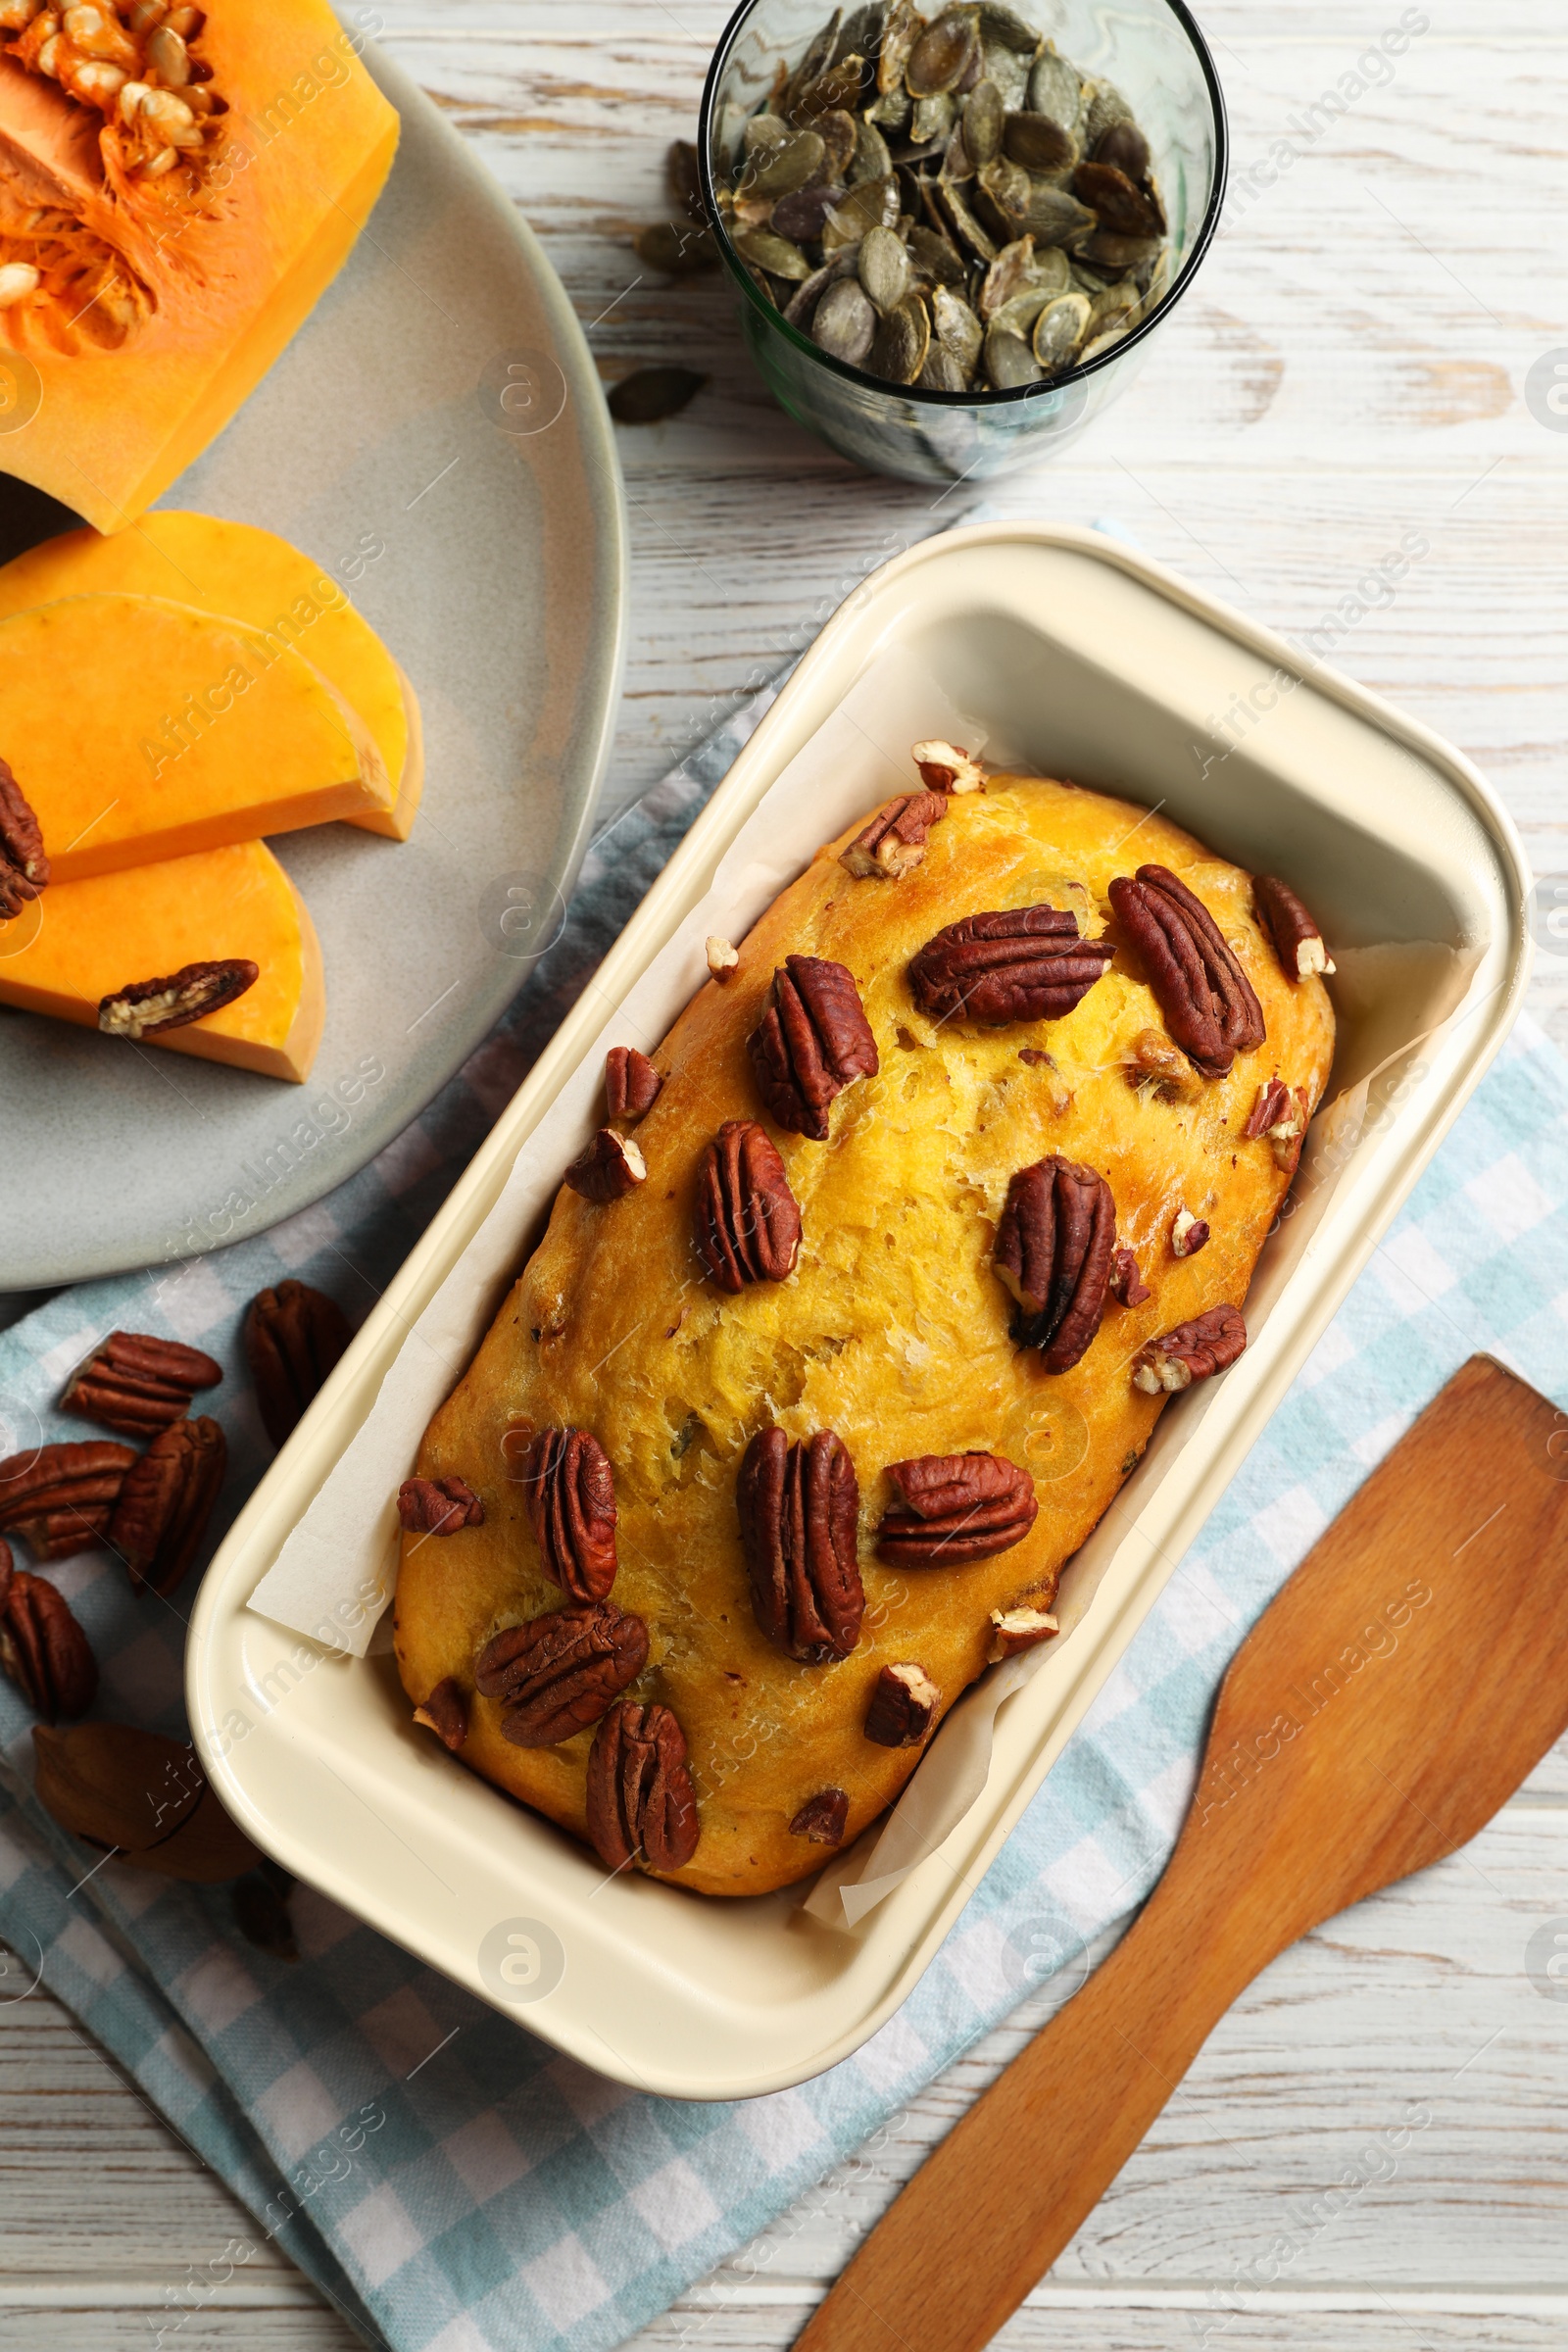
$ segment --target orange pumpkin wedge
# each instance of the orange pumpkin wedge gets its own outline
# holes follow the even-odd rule
[[[399,122],[359,60],[364,38],[341,27],[325,0],[213,0],[208,10],[148,0],[122,13],[107,3],[66,25],[61,11],[7,8],[1,29],[0,91],[0,379],[8,392],[5,468],[48,491],[104,532],[124,528],[208,445],[281,352],[346,258],[380,193],[396,145]]]
[[[168,976],[192,963],[246,957],[258,966],[258,977],[243,995],[200,1021],[145,1037],[139,1042],[269,1076],[303,1083],[319,1045],[324,1015],[324,987],[319,944],[308,911],[281,864],[264,843],[253,840],[175,859],[50,887],[0,930],[0,1002],[96,1029],[100,1001],[136,982]]]
[[[29,608],[80,593],[119,591],[164,597],[263,631],[301,652],[362,718],[373,737],[397,798],[392,810],[358,814],[347,821],[403,840],[412,829],[423,783],[422,741],[415,691],[373,629],[357,612],[340,585],[286,540],[258,526],[194,514],[157,510],[144,515],[134,528],[108,538],[89,528],[61,534],[0,566],[0,620]]]
[[[389,813],[394,796],[377,749],[363,720],[304,656],[279,640],[164,599],[108,592],[63,599],[0,620],[0,749],[40,824],[56,883],[366,812]]]

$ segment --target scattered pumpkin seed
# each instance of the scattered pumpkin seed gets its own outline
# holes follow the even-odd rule
[[[911,384],[918,379],[927,356],[931,339],[929,317],[919,297],[908,296],[879,322],[866,363],[872,372],[893,383]]]
[[[859,247],[858,272],[859,282],[879,314],[885,315],[895,310],[909,289],[909,260],[904,242],[891,227],[877,226],[868,231]]]
[[[1133,182],[1141,184],[1147,180],[1151,167],[1151,154],[1148,140],[1136,122],[1129,119],[1111,124],[1100,138],[1094,152],[1094,161],[1118,169]]]
[[[705,374],[677,367],[655,367],[638,369],[615,384],[609,392],[608,405],[615,421],[626,424],[644,424],[662,420],[680,412],[709,380]]]
[[[1035,359],[1029,344],[1023,337],[1006,329],[994,326],[987,331],[984,354],[986,368],[993,385],[1000,389],[1012,389],[1043,380],[1044,370]]]
[[[1010,159],[1034,172],[1051,172],[1069,170],[1079,162],[1079,149],[1075,137],[1048,115],[1017,111],[1006,118],[1004,138],[1004,151]]]
[[[716,266],[718,256],[710,233],[690,220],[653,224],[639,231],[633,241],[638,257],[650,267],[671,276],[688,276]]]
[[[1001,150],[1004,121],[1004,111],[1000,91],[993,80],[981,78],[964,102],[962,121],[962,140],[968,156],[976,169],[991,161]]]
[[[972,372],[981,355],[984,339],[982,324],[967,302],[950,288],[938,287],[931,297],[933,325],[938,338],[949,348],[967,375]]]
[[[1071,292],[1050,299],[1039,312],[1034,327],[1031,348],[1044,372],[1054,373],[1070,365],[1080,346],[1091,318],[1091,304],[1082,293]]]
[[[978,39],[974,15],[969,10],[956,9],[940,17],[920,32],[910,52],[905,77],[909,94],[916,99],[951,91],[962,77]]]
[[[858,125],[855,150],[848,176],[853,184],[890,177],[893,168],[891,154],[880,131],[867,116]]]
[[[736,231],[733,242],[745,259],[774,276],[795,282],[803,281],[811,274],[811,266],[804,251],[770,229],[745,228]]]
[[[828,288],[818,304],[811,326],[812,337],[823,351],[851,366],[860,366],[869,354],[877,327],[877,315],[868,297],[856,279],[846,278]]]
[[[950,348],[935,337],[931,342],[917,381],[922,388],[951,393],[960,393],[966,390],[968,381],[964,368]]]
[[[1083,86],[1076,70],[1048,43],[1034,63],[1028,88],[1030,110],[1054,121],[1066,131],[1076,133],[1083,115]]]

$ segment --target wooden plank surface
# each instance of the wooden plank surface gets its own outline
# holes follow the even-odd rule
[[[1004,513],[1129,527],[1148,550],[1289,635],[1314,629],[1407,529],[1431,544],[1393,599],[1365,612],[1335,648],[1336,663],[1459,742],[1503,793],[1540,871],[1568,875],[1568,441],[1535,420],[1522,390],[1531,364],[1568,340],[1568,246],[1562,236],[1568,27],[1558,0],[1439,0],[1395,74],[1242,205],[1133,389],[1063,461],[987,493]],[[1568,1752],[1558,1751],[1474,1848],[1325,1928],[1274,1965],[1218,2028],[1174,2105],[999,2343],[1061,2352],[1163,2352],[1188,2343],[1234,2352],[1554,2352],[1568,2340],[1568,2005],[1543,2000],[1524,1975],[1524,1945],[1544,1919],[1568,1915]],[[949,519],[965,501],[858,475],[774,410],[749,368],[718,277],[672,289],[641,272],[628,241],[636,223],[662,216],[663,146],[692,130],[707,54],[729,11],[715,0],[381,0],[387,43],[475,145],[547,245],[609,382],[640,364],[679,359],[711,379],[682,417],[621,434],[633,556],[627,695],[604,807],[613,814],[786,662],[875,563]],[[0,2344],[86,2352],[145,2346],[184,2281],[243,2225],[235,2207],[42,1994],[0,2007]],[[911,2105],[876,2152],[842,2170],[638,2340],[643,2352],[684,2341],[721,2352],[784,2345],[898,2184],[1048,2011],[1043,1995]],[[1202,13],[1228,91],[1238,173],[1248,172],[1401,11],[1361,0],[1209,0]],[[182,2323],[182,2352],[342,2352],[354,2339],[275,2254]],[[1532,1005],[1568,1044],[1568,954],[1540,960]],[[1359,2153],[1413,2103],[1429,2115],[1387,2179]]]

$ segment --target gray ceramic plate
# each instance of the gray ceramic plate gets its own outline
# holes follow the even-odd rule
[[[329,996],[325,1035],[310,1083],[295,1088],[0,1009],[0,1289],[50,1285],[167,1260],[266,1229],[354,1172],[417,1113],[480,1040],[548,943],[578,864],[612,728],[622,651],[624,564],[622,494],[608,414],[584,339],[554,272],[504,196],[412,81],[381,57],[371,67],[404,124],[388,188],[343,272],[241,413],[161,504],[255,522],[285,535],[340,579],[415,683],[423,714],[427,782],[414,836],[402,845],[336,823],[273,842],[308,902],[322,943]],[[75,520],[15,481],[0,481],[0,554],[7,557]]]

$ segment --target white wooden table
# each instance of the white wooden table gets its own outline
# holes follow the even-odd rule
[[[1568,874],[1568,436],[1536,419],[1522,393],[1531,365],[1568,340],[1567,23],[1560,0],[1438,0],[1393,74],[1314,138],[1291,123],[1401,16],[1400,0],[1207,0],[1242,172],[1264,170],[1136,389],[1057,466],[991,493],[1004,510],[1080,522],[1114,516],[1156,555],[1286,632],[1303,633],[1343,607],[1338,662],[1459,742],[1500,787],[1543,874]],[[1548,1919],[1568,1930],[1568,1754],[1558,1755],[1467,1852],[1337,1921],[1279,1961],[1229,2015],[1147,2143],[1001,2342],[1070,2352],[1160,2352],[1185,2343],[1232,2352],[1559,2352],[1568,2341],[1568,2010],[1527,1980],[1525,1945]],[[653,360],[699,366],[712,380],[679,420],[621,433],[634,552],[629,675],[606,810],[624,805],[802,645],[865,570],[964,502],[855,475],[781,416],[752,374],[716,278],[671,288],[639,271],[629,230],[662,213],[664,145],[691,130],[706,58],[727,11],[711,0],[384,0],[389,45],[470,136],[547,244],[610,380]],[[0,2342],[45,2352],[147,2345],[191,2264],[204,2269],[240,2222],[229,2200],[45,1996],[0,2006]],[[1040,2007],[981,2043],[861,2157],[640,2339],[640,2345],[783,2346],[899,2180],[1019,2044]],[[282,2260],[255,2265],[180,2328],[180,2352],[339,2352],[354,2341]],[[1390,603],[1355,615],[1357,581],[1412,529],[1431,544]],[[1568,1044],[1568,944],[1538,975],[1535,1009]],[[1393,2172],[1359,2152],[1418,2115]]]

